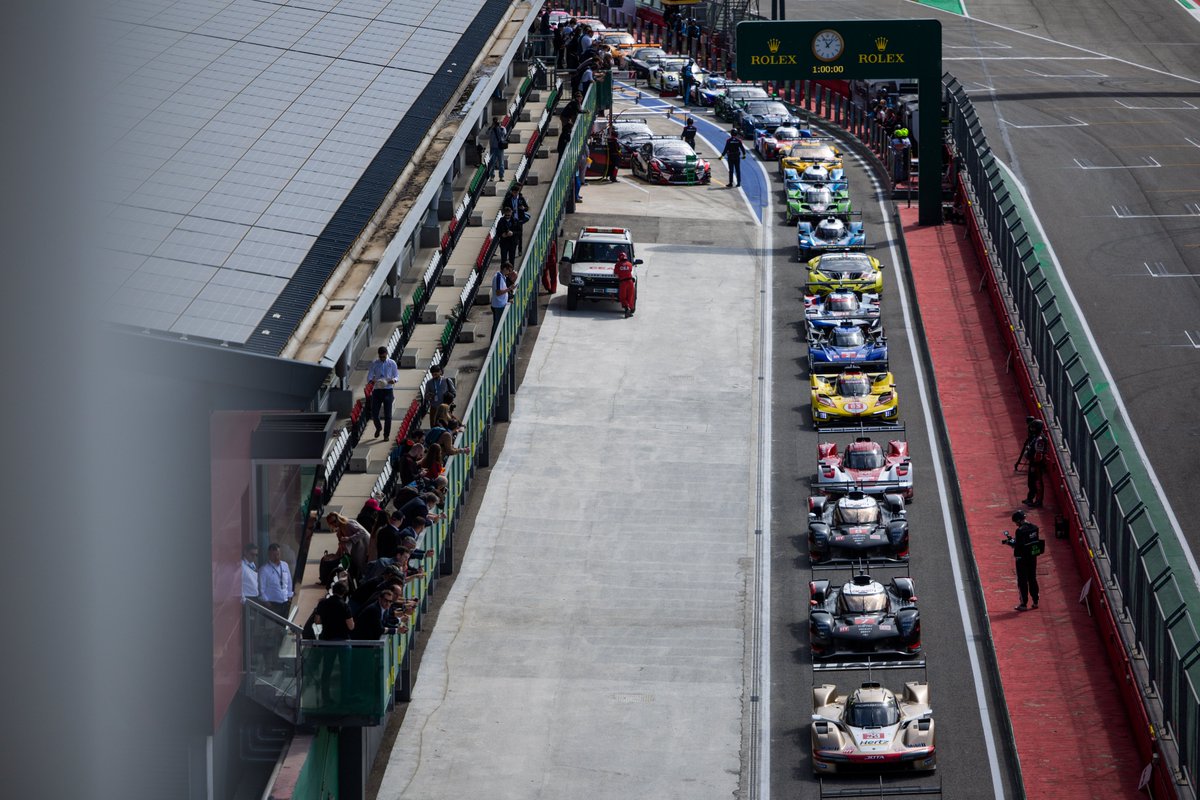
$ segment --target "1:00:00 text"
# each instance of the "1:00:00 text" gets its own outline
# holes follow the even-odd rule
[[[814,65],[812,69],[813,74],[831,74],[842,73],[845,68],[841,65]]]

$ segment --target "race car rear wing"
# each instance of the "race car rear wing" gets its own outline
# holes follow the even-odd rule
[[[810,373],[821,374],[836,374],[851,366],[856,367],[868,372],[885,372],[889,369],[887,360],[850,360],[834,362],[824,361],[815,361],[811,353],[808,355]]]
[[[820,776],[819,800],[847,798],[872,798],[876,800],[880,798],[919,796],[934,797],[943,797],[940,774],[923,780],[937,782],[926,785],[915,785],[907,782],[903,785],[885,784],[883,775],[870,776],[857,775],[850,779],[838,773],[835,782],[825,776]],[[847,785],[847,780],[851,780],[860,785]]]
[[[829,481],[823,482],[814,479],[810,481],[810,489],[822,492],[830,492],[836,494],[846,494],[857,491],[870,494],[872,489],[886,490],[879,493],[885,493],[889,489],[895,489],[898,494],[903,491],[903,487],[896,481]]]
[[[926,658],[922,655],[910,659],[894,657],[874,657],[869,654],[849,654],[850,658],[843,660],[836,659],[813,663],[813,672],[825,672],[859,670],[886,670],[909,669],[924,669],[926,665]]]
[[[840,435],[876,432],[892,432],[906,433],[906,425],[902,422],[898,422],[888,425],[867,425],[861,422],[840,426],[825,426],[819,425],[815,426],[815,431],[821,435],[829,435],[836,434]]]

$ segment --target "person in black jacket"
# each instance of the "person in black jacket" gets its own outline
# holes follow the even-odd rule
[[[1043,422],[1035,417],[1027,417],[1027,437],[1017,461],[1014,465],[1014,471],[1017,470],[1022,460],[1026,461],[1028,494],[1023,503],[1032,508],[1041,507],[1043,503],[1044,483],[1048,445]]]
[[[377,640],[385,634],[396,630],[398,623],[392,607],[397,598],[396,591],[392,588],[386,588],[379,592],[377,601],[363,608],[354,619],[353,638],[357,640]]]
[[[1037,556],[1042,550],[1038,526],[1026,521],[1025,511],[1019,509],[1012,514],[1011,520],[1017,524],[1015,536],[1011,535],[1006,531],[1002,543],[1013,548],[1014,553],[1020,604],[1014,607],[1016,611],[1028,611],[1028,601],[1032,598],[1032,609],[1039,608],[1039,590],[1036,568]]]
[[[736,129],[734,129],[726,142],[721,155],[727,159],[729,171],[729,180],[728,189],[739,185],[741,181],[740,168],[740,161],[746,154],[746,148],[739,137]]]
[[[514,217],[512,206],[505,206],[502,210],[502,218],[497,221],[495,230],[498,243],[501,261],[507,263],[515,262],[517,249],[521,236],[521,227]]]

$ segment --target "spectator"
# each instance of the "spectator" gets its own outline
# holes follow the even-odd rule
[[[494,339],[502,318],[503,313],[509,302],[511,289],[515,282],[515,273],[511,263],[502,261],[501,266],[493,277],[492,282],[491,308],[493,316],[493,321],[490,338]]]
[[[376,550],[378,559],[395,559],[399,551],[399,542],[405,514],[398,510],[392,512],[387,523],[380,527],[376,535]]]
[[[292,578],[288,564],[281,560],[281,549],[279,544],[273,543],[268,546],[268,560],[258,572],[260,602],[284,619],[288,618],[293,590]]]
[[[456,398],[457,390],[454,380],[444,376],[442,365],[434,364],[430,370],[430,378],[426,386],[426,395],[432,409],[444,403],[452,407]]]
[[[696,143],[697,128],[692,117],[688,116],[681,137],[689,146],[695,149]]]
[[[260,550],[255,543],[248,543],[244,546],[241,563],[242,585],[241,593],[243,603],[248,599],[257,599],[259,595],[259,587],[257,558]]]
[[[582,189],[586,181],[587,170],[591,164],[590,147],[586,137],[582,140],[579,158],[576,169],[575,184],[575,203],[583,203],[582,193]]]
[[[513,212],[513,218],[517,225],[517,253],[523,253],[523,225],[529,222],[531,217],[528,203],[523,195],[521,182],[514,182],[502,200],[502,207],[510,207]]]
[[[367,531],[372,534],[387,520],[380,503],[373,497],[367,499],[355,520]]]
[[[433,492],[427,492],[410,500],[396,512],[393,512],[393,522],[396,514],[401,515],[404,524],[410,526],[418,518],[428,524],[442,519],[443,515],[433,511],[439,502],[439,496]]]
[[[619,290],[619,300],[624,311],[624,317],[628,318],[635,313],[636,301],[636,282],[634,276],[634,266],[625,252],[620,251],[613,271],[618,280]]]
[[[453,415],[451,405],[443,403],[435,407],[430,420],[435,427],[440,427],[455,433],[462,429],[463,425],[461,421]]]
[[[499,117],[495,117],[489,132],[490,161],[489,168],[489,179],[494,178],[497,172],[500,180],[504,180],[504,173],[506,165],[506,159],[504,154],[508,141],[508,132]]]
[[[338,513],[330,512],[326,517],[326,521],[339,540],[339,554],[349,555],[349,575],[351,580],[358,581],[364,574],[369,550],[370,534],[357,521],[349,519]]]
[[[443,453],[441,448],[438,444],[434,444],[427,447],[427,451],[425,457],[420,464],[424,478],[428,480],[433,480],[442,475],[444,468]]]
[[[374,424],[376,438],[382,434],[385,439],[390,438],[390,432],[394,399],[394,387],[398,380],[398,367],[395,361],[389,357],[387,348],[381,345],[377,351],[377,359],[372,362],[367,373],[367,382],[373,384],[370,400],[371,410],[371,420]],[[382,429],[379,418],[381,409],[384,415],[384,421]]]
[[[539,35],[546,36],[551,33],[550,16],[550,9],[548,8],[543,8],[539,15],[538,27]]]
[[[364,640],[368,641],[377,640],[386,633],[394,632],[398,627],[398,622],[393,604],[399,596],[394,588],[385,588],[380,591],[376,602],[367,606],[354,617],[353,638],[357,640]]]
[[[321,626],[318,640],[328,642],[340,642],[348,640],[355,627],[355,621],[347,604],[348,588],[344,582],[335,582],[331,588],[331,593],[317,604],[312,617],[314,624]],[[340,663],[341,667],[340,696],[345,698],[350,692],[352,679],[349,668],[347,647],[326,647],[319,650],[322,662],[320,680],[322,703],[334,703],[331,680],[334,667]]]
[[[450,429],[439,426],[433,426],[426,434],[425,443],[427,450],[437,445],[445,458],[465,452],[467,450],[460,448],[456,448],[453,444],[454,434]]]
[[[588,57],[581,61],[572,78],[573,89],[586,97],[588,91],[594,80],[594,72],[595,60],[591,57],[589,52]]]
[[[501,213],[501,218],[497,221],[495,230],[498,243],[500,257],[502,262],[514,262],[516,258],[516,253],[519,236],[520,225],[515,220],[512,207],[504,206]]]
[[[399,468],[399,483],[401,487],[409,485],[419,478],[420,474],[419,462],[425,455],[423,444],[418,440],[410,446],[401,456]]]
[[[573,129],[575,123],[583,107],[583,95],[577,91],[573,93],[572,98],[564,107],[559,116],[565,130],[569,131]]]
[[[428,550],[418,549],[418,541],[428,525],[432,524],[433,520],[428,517],[413,517],[408,522],[408,526],[402,531],[400,548],[402,554],[401,558],[407,563],[408,560],[422,560],[432,551]],[[423,575],[423,571],[418,568],[409,570],[409,576]]]
[[[900,183],[909,179],[909,159],[911,147],[911,142],[908,137],[908,129],[903,127],[895,129],[889,144],[892,152],[892,175],[894,183]]]
[[[722,150],[722,155],[727,159],[729,171],[729,189],[739,185],[741,181],[740,170],[740,161],[746,154],[746,149],[739,137],[736,129],[733,129]]]
[[[695,62],[691,57],[680,69],[680,84],[684,107],[688,107],[690,103],[690,98],[692,86],[694,79],[693,66]]]

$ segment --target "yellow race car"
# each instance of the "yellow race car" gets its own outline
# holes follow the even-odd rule
[[[888,372],[867,372],[855,367],[851,367],[834,376],[811,375],[811,405],[814,424],[820,426],[845,422],[893,422],[898,420],[898,398],[892,374]]]
[[[803,174],[806,169],[815,164],[820,164],[831,171],[843,168],[843,160],[841,151],[828,140],[820,139],[802,139],[785,150],[780,150],[779,163],[779,171],[781,175],[788,169],[796,170],[798,174]]]
[[[824,253],[808,261],[808,292],[812,294],[825,295],[833,291],[848,290],[852,291],[879,294],[882,290],[882,265],[880,261],[860,250],[846,250]]]

